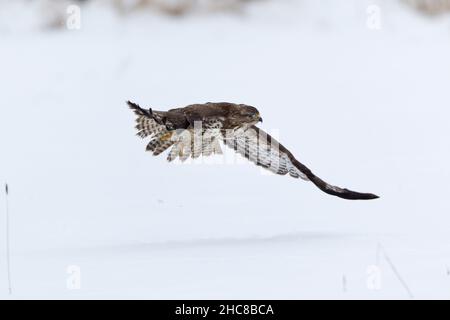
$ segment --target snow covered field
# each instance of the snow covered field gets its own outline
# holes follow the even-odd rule
[[[81,30],[45,30],[33,28],[35,14],[21,12],[0,0],[0,182],[9,184],[12,295],[8,293],[5,253],[5,194],[0,194],[0,298],[134,298],[171,299],[182,298],[287,299],[308,298],[367,299],[450,298],[450,127],[450,17],[426,18],[393,1],[285,1],[254,2],[238,13],[193,14],[183,17],[168,17],[153,13],[132,13],[123,17],[101,3],[82,7]],[[144,152],[146,143],[134,136],[134,118],[124,102],[129,99],[148,107],[163,109],[205,101],[231,101],[254,105],[261,111],[266,131],[277,132],[281,141],[321,178],[337,185],[380,195],[379,201],[353,202],[328,196],[309,183],[287,177],[267,175],[251,164],[172,164]],[[367,7],[372,4],[381,8],[381,30],[367,27]],[[8,11],[21,17],[14,24]]]

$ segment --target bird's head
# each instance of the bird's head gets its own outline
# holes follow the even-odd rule
[[[263,121],[258,110],[255,107],[243,104],[239,104],[236,109],[233,115],[239,123],[250,125],[254,125],[258,123]]]

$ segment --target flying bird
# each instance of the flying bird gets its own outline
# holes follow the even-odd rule
[[[308,168],[297,160],[290,151],[268,134],[256,126],[262,119],[257,109],[253,106],[223,102],[216,103],[194,104],[181,108],[177,108],[166,111],[159,111],[141,108],[138,104],[128,101],[128,105],[137,116],[136,121],[137,135],[143,138],[151,138],[145,149],[156,156],[171,148],[166,159],[170,162],[177,158],[184,161],[190,157],[195,158],[217,154],[222,154],[220,142],[236,151],[250,161],[279,175],[284,175],[288,174],[292,177],[310,181],[325,193],[345,199],[354,200],[367,200],[379,198],[374,194],[357,192],[331,185],[319,178]]]

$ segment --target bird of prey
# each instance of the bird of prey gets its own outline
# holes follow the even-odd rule
[[[304,179],[313,183],[325,193],[345,199],[354,200],[366,200],[379,198],[378,196],[370,193],[361,193],[330,185],[318,177],[308,168],[297,160],[290,151],[268,134],[256,126],[262,119],[257,109],[253,106],[223,102],[199,104],[194,104],[181,108],[177,108],[166,111],[159,111],[141,108],[138,104],[128,101],[129,106],[137,116],[136,123],[137,135],[143,138],[151,138],[146,149],[154,155],[158,155],[171,147],[166,160],[171,161],[177,158],[183,161],[190,157],[194,158],[222,153],[220,142],[233,149],[250,161],[269,170],[274,173],[281,175],[289,174],[291,177]]]

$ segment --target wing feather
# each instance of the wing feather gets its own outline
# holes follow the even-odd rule
[[[246,130],[239,130],[229,136],[224,136],[224,143],[249,160],[257,165],[267,169],[275,174],[284,175],[288,173],[295,178],[301,178],[305,180],[309,180],[308,177],[295,167],[287,156],[287,154],[280,151],[277,147],[278,142],[277,142],[263,131],[254,126]]]
[[[342,198],[352,200],[366,200],[379,198],[375,195],[370,193],[363,193],[357,192],[331,185],[314,175],[311,170],[297,160],[290,151],[267,133],[255,126],[252,126],[245,130],[241,129],[234,132],[223,137],[224,143],[249,160],[257,165],[265,168],[276,174],[283,175],[288,174],[293,177],[311,181],[320,189],[326,193],[332,195]]]

